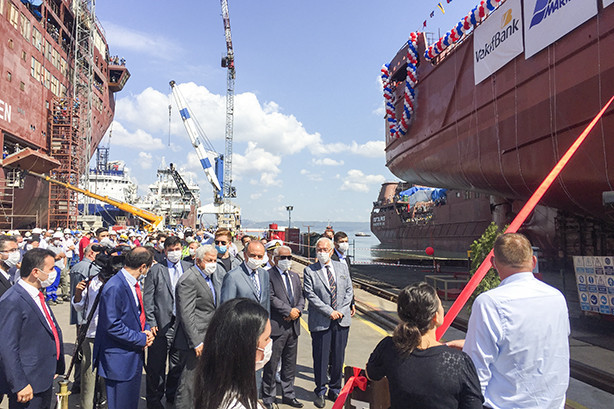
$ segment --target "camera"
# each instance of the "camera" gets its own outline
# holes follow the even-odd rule
[[[99,274],[101,281],[105,282],[123,268],[125,263],[125,256],[123,253],[131,250],[131,247],[127,245],[119,245],[115,247],[111,247],[104,245],[93,244],[92,250],[98,253],[95,258],[94,263],[101,268]]]

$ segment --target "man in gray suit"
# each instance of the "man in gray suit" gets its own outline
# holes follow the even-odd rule
[[[268,272],[261,267],[264,262],[263,258],[266,250],[260,241],[253,241],[248,244],[244,251],[244,255],[245,261],[236,268],[228,272],[224,278],[221,293],[221,303],[236,298],[246,298],[254,300],[260,303],[270,314],[270,289],[269,276]]]
[[[297,273],[290,270],[292,263],[292,253],[290,247],[283,245],[275,248],[271,260],[273,267],[269,270],[271,289],[270,293],[271,303],[271,337],[273,341],[273,350],[270,360],[264,368],[263,379],[263,402],[266,409],[271,409],[275,400],[277,385],[275,376],[280,358],[281,360],[281,369],[282,403],[297,408],[302,408],[303,404],[296,399],[294,388],[295,373],[299,334],[300,336],[300,319],[305,303],[302,291],[301,281]]]
[[[352,283],[346,263],[330,260],[334,248],[331,239],[322,237],[316,243],[317,262],[308,266],[304,270],[304,291],[305,297],[308,301],[308,326],[311,333],[314,364],[315,391],[316,397],[314,403],[316,407],[321,408],[325,406],[324,396],[328,385],[328,398],[335,402],[341,389],[343,361],[351,322],[351,312],[350,307],[353,296]],[[327,371],[330,364],[330,379],[327,383]]]
[[[173,346],[176,313],[175,304],[175,287],[181,275],[191,267],[190,263],[181,260],[182,246],[178,236],[169,236],[164,243],[164,259],[160,262],[153,265],[145,278],[143,300],[147,322],[156,338],[153,344],[148,350],[146,369],[146,396],[148,409],[164,409],[161,399],[166,393],[166,401],[172,403],[174,400],[182,368],[179,351]],[[167,357],[169,361],[168,368],[168,375],[166,375],[166,367]]]
[[[220,292],[223,278],[226,274],[224,267],[217,264],[217,249],[212,245],[205,245],[196,249],[195,258],[195,265],[185,272],[180,279],[176,289],[177,323],[174,345],[180,352],[184,366],[179,383],[176,399],[176,409],[194,409],[194,375],[198,361],[203,351],[203,340],[210,321],[220,300]]]

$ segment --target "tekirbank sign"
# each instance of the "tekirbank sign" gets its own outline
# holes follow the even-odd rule
[[[507,0],[480,25],[476,28],[473,36],[474,56],[474,77],[476,85],[494,73],[523,52],[522,17],[520,0]]]
[[[597,14],[597,0],[524,0],[524,18],[525,58],[529,58],[538,52],[567,34],[589,19]]]

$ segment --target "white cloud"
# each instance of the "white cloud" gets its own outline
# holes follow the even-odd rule
[[[106,38],[109,44],[113,44],[113,49],[118,49],[127,50],[157,57],[171,62],[178,53],[180,44],[170,40],[154,32],[142,32],[115,24],[106,20],[103,24],[105,28]]]
[[[281,157],[273,154],[259,147],[254,142],[249,142],[248,146],[243,155],[235,153],[233,155],[233,177],[237,179],[245,177],[249,179],[251,184],[263,186],[281,186],[281,182],[276,178],[281,171],[279,167],[281,163]]]
[[[152,135],[141,129],[137,129],[134,133],[129,131],[120,123],[114,120],[112,129],[113,131],[111,141],[112,145],[138,149],[139,150],[149,151],[163,149],[164,145],[161,140],[161,139],[153,137]]]
[[[252,200],[256,200],[262,197],[262,193],[254,193],[250,195],[250,199]]]
[[[382,104],[380,104],[377,108],[372,111],[373,114],[378,116],[380,117],[384,117],[385,113],[386,115],[385,106]]]
[[[369,141],[365,143],[360,145],[353,140],[350,150],[353,153],[362,156],[374,158],[381,157],[385,157],[385,145],[384,141]]]
[[[360,192],[370,192],[369,185],[375,184],[379,185],[385,181],[385,177],[381,175],[366,175],[361,171],[356,169],[352,169],[348,171],[344,181],[342,182],[341,190],[350,190]]]
[[[322,176],[319,174],[315,174],[306,169],[302,169],[300,172],[300,174],[305,176],[306,177],[311,181],[319,182],[323,180]]]
[[[344,160],[335,160],[330,158],[316,159],[312,159],[312,163],[317,166],[340,166],[344,164]]]
[[[151,153],[143,152],[139,152],[138,157],[138,162],[141,168],[144,169],[150,169],[152,166],[153,159],[153,155]]]

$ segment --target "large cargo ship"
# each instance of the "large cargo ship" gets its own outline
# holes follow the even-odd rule
[[[525,0],[489,1],[483,1],[443,37],[430,43],[424,33],[412,33],[409,41],[383,70],[384,94],[387,104],[386,166],[397,176],[407,182],[475,192],[492,197],[493,219],[502,223],[509,221],[535,190],[576,138],[614,93],[614,8],[608,0],[581,0],[570,2]],[[609,109],[544,197],[540,209],[525,226],[525,230],[540,247],[569,254],[598,254],[614,250],[612,221],[614,213],[602,203],[602,192],[613,190],[614,146],[611,136],[614,130],[614,109]]]
[[[77,185],[87,171],[89,160],[113,119],[115,106],[114,93],[121,90],[130,76],[124,61],[110,55],[104,32],[95,16],[94,2],[82,0],[0,0],[0,58],[2,70],[0,81],[0,143],[3,149],[2,167],[0,171],[0,228],[19,228],[47,225],[51,227],[76,226],[77,194],[62,188],[49,187],[46,183],[23,172],[29,170],[41,173],[50,173],[58,179]]]

